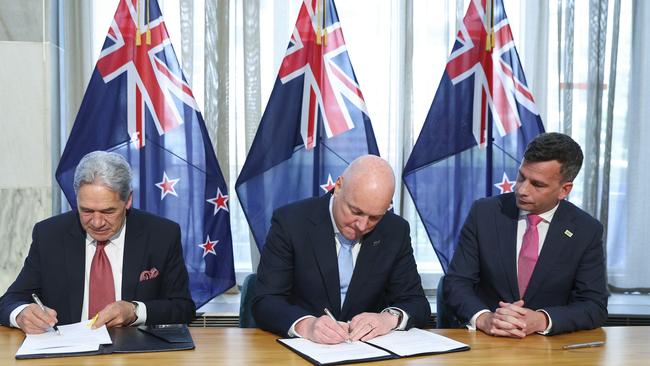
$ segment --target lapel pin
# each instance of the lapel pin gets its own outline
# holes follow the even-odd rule
[[[380,244],[380,240],[376,240],[378,241],[374,241],[372,244],[373,247],[378,246]]]
[[[573,235],[573,233],[569,230],[568,229],[564,231],[564,233],[567,237],[571,238]]]

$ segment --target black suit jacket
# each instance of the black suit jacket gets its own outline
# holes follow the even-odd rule
[[[188,275],[182,255],[180,228],[177,223],[131,208],[127,214],[127,223],[125,236],[122,281],[122,299],[128,301],[142,301],[147,307],[147,324],[189,323],[195,315],[195,305],[191,298],[188,286]],[[57,311],[59,324],[67,324],[80,321],[81,317],[84,291],[85,255],[86,236],[76,211],[71,211],[37,223],[34,227],[32,235],[33,240],[23,267],[17,278],[0,300],[0,323],[10,326],[9,315],[17,306],[32,302],[31,293],[37,293],[44,304]],[[156,268],[160,274],[152,279],[140,281],[141,272]]]
[[[424,294],[411,247],[408,222],[391,213],[387,213],[372,231],[363,237],[345,302],[341,309],[337,255],[332,222],[329,213],[330,193],[322,197],[303,200],[276,210],[273,215],[272,223],[260,260],[256,286],[256,295],[253,301],[253,314],[260,328],[285,336],[295,320],[306,315],[321,316],[325,308],[329,308],[338,320],[345,322],[361,312],[378,312],[389,306],[394,306],[406,311],[410,318],[407,327],[424,326],[430,315],[430,306]]]
[[[607,296],[604,254],[602,241],[603,227],[598,221],[569,202],[562,200],[552,220],[539,257],[524,297],[524,306],[533,310],[544,309],[550,316],[553,324],[551,334],[601,327],[607,317]],[[461,321],[467,322],[474,314],[483,309],[496,310],[499,301],[514,302],[520,298],[517,282],[516,254],[516,239],[518,211],[513,193],[478,200],[473,205],[462,230],[459,242],[444,282],[445,300]]]

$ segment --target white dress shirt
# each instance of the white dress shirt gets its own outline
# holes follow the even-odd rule
[[[540,214],[539,215],[542,219],[537,226],[539,240],[538,251],[538,255],[540,254],[546,238],[551,221],[559,205],[559,201],[558,204],[550,210]],[[516,238],[516,267],[518,269],[519,253],[523,244],[523,237],[527,227],[527,219],[528,211],[520,210],[518,218]],[[467,328],[471,330],[476,330],[476,320],[482,313],[490,312],[487,308],[479,311],[471,318]],[[552,327],[552,320],[549,314],[542,309],[536,311],[539,311],[545,313],[549,323],[547,328],[542,332],[537,333],[544,335],[549,333]]]
[[[113,275],[115,294],[115,301],[121,301],[122,276],[126,225],[126,220],[120,229],[105,246],[105,252],[110,262]],[[91,265],[96,249],[96,240],[87,234],[86,236],[85,255],[84,292],[81,316],[80,322],[89,319],[89,284]],[[147,315],[146,310],[146,306],[143,302],[138,302],[137,313],[137,320],[131,325],[140,325],[145,323]],[[16,316],[29,304],[24,304],[13,310],[10,315],[10,322],[12,326],[17,327]]]
[[[334,229],[334,234],[337,256],[341,248],[341,244],[337,236],[340,232],[336,224],[334,219],[332,210],[333,200],[333,195],[331,195],[329,203],[329,210],[331,222]],[[394,307],[389,308],[397,310],[402,313],[402,320],[395,329],[400,330],[404,330],[408,321],[409,317],[407,313],[401,309]],[[311,315],[307,315],[300,318],[295,321],[289,329],[288,334],[291,337],[302,337],[295,331],[295,327],[297,323],[306,318],[315,317]],[[362,243],[358,242],[355,242],[352,247],[351,253],[352,251],[353,266],[355,266],[357,258],[361,248]]]

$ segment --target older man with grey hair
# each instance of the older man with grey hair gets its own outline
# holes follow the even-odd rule
[[[131,168],[124,158],[117,153],[98,151],[85,155],[75,170],[74,187],[77,198],[77,210],[58,215],[38,223],[34,226],[30,250],[23,267],[17,278],[0,300],[0,324],[20,328],[26,333],[41,333],[56,324],[67,324],[95,318],[94,327],[105,325],[112,327],[146,324],[187,323],[195,316],[195,307],[188,288],[188,276],[182,255],[180,227],[176,223],[132,208]],[[32,302],[32,294],[36,294],[45,306],[45,310]]]

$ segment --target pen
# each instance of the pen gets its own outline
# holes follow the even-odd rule
[[[35,302],[43,311],[44,312],[46,312],[45,306],[43,304],[40,300],[36,293],[32,293],[32,297]],[[56,324],[52,326],[54,330],[58,335],[62,335],[61,334]]]
[[[603,341],[595,341],[593,342],[581,343],[564,345],[562,348],[565,350],[595,347],[603,346],[606,343]]]
[[[327,316],[334,321],[338,323],[337,319],[335,318],[328,308],[324,308],[324,311]],[[348,337],[345,342],[347,343],[351,343],[351,341]]]
[[[88,327],[92,328],[93,324],[94,325],[98,318],[98,312],[92,319],[88,325]]]

